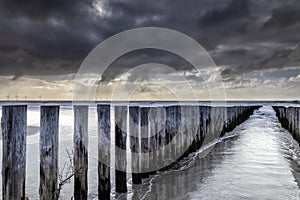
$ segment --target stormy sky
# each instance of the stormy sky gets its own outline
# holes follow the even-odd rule
[[[288,99],[292,100],[300,98],[300,59],[300,3],[296,0],[271,0],[267,1],[247,0],[161,0],[157,1],[149,0],[54,0],[50,1],[32,0],[0,0],[0,99],[13,99],[17,94],[20,98],[37,99],[40,95],[47,99],[72,99],[73,81],[82,62],[92,49],[109,37],[126,30],[141,27],[162,27],[178,31],[187,35],[195,40],[205,48],[215,62],[222,77],[228,99]],[[118,81],[123,78],[130,83],[140,84],[142,81],[138,74],[133,75],[128,72],[132,67],[149,62],[162,63],[171,67],[189,77],[192,81],[201,82],[201,77],[194,73],[186,61],[170,53],[151,49],[132,52],[122,56],[112,64],[102,77],[102,81],[106,84],[106,91],[111,90]],[[150,84],[144,84],[136,91],[136,98],[147,98],[147,94],[156,99],[161,88]],[[207,93],[199,88],[199,99],[208,99]],[[169,81],[160,77],[157,81]]]

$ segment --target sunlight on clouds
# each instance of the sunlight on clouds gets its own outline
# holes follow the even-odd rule
[[[72,95],[73,91],[73,81],[69,80],[62,80],[50,82],[41,79],[25,77],[21,77],[16,80],[12,80],[12,77],[6,76],[0,76],[0,82],[2,83],[0,87],[1,89],[0,91],[1,99],[6,100],[8,95],[10,100],[15,100],[17,95],[19,100],[24,100],[26,95],[27,100],[38,100],[40,95],[44,99],[51,100],[55,99],[60,100],[70,99]]]
[[[110,11],[109,13],[105,8],[103,0],[98,0],[94,2],[94,7],[97,14],[98,15],[102,17],[106,15],[110,15]]]
[[[225,83],[227,95],[231,99],[246,99],[255,100],[259,99],[266,100],[296,100],[300,98],[300,93],[299,95],[300,87],[300,73],[299,75],[300,67],[288,67],[283,69],[272,69],[257,71],[245,74],[232,80],[226,81]],[[299,74],[295,77],[294,74]]]
[[[77,78],[77,84],[79,94],[84,94],[88,92],[95,92],[95,100],[178,100],[178,97],[185,100],[184,97],[188,98],[191,91],[187,87],[187,80],[189,87],[192,87],[196,97],[200,100],[210,100],[210,95],[206,83],[203,79],[204,76],[208,82],[213,82],[217,80],[214,76],[210,76],[208,71],[199,72],[193,71],[182,73],[172,73],[167,76],[157,74],[154,76],[148,76],[148,80],[143,78],[131,77],[139,74],[133,74],[125,73],[107,82],[98,82],[101,78],[97,75],[93,74],[87,74],[75,77],[75,74],[52,76],[23,76],[15,78],[14,76],[0,76],[0,99],[6,100],[8,95],[10,100],[15,100],[17,95],[19,100],[24,100],[26,95],[27,100],[39,100],[39,96],[42,96],[42,100],[73,100],[74,79]],[[227,100],[270,100],[274,99],[291,100],[300,98],[300,68],[285,68],[287,69],[262,71],[247,73],[234,79],[228,79],[224,80],[224,84],[226,92]],[[96,85],[96,91],[90,91],[86,88]],[[212,88],[217,91],[221,88]],[[181,75],[187,79],[181,79]]]

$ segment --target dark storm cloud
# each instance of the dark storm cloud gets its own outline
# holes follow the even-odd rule
[[[216,60],[224,60],[229,66],[221,73],[225,76],[234,76],[253,71],[271,69],[278,69],[290,67],[300,67],[300,4],[295,1],[286,1],[286,2],[275,4],[273,9],[271,8],[263,20],[257,20],[258,30],[254,32],[249,31],[247,35],[239,39],[240,44],[239,46],[243,45],[243,48],[237,49],[231,49],[229,48],[216,54]]]
[[[195,69],[191,64],[179,56],[174,54],[167,51],[154,49],[144,49],[142,50],[138,50],[130,52],[120,57],[113,62],[107,69],[103,74],[102,81],[107,82],[111,79],[117,78],[121,74],[129,72],[133,67],[137,67],[141,65],[149,63],[153,63],[162,64],[168,66],[172,66],[173,69],[177,71],[186,71]],[[155,73],[151,73],[151,69],[149,69],[148,73],[144,72],[144,74],[140,76],[137,74],[132,74],[128,77],[128,81],[132,82],[143,81],[140,79],[152,78],[148,76],[155,76]]]
[[[227,5],[220,9],[213,9],[205,11],[204,11],[202,15],[200,11],[199,20],[202,25],[210,26],[221,25],[223,25],[222,24],[238,20],[247,20],[251,17],[250,12],[249,6],[249,2],[247,1],[242,0],[238,1],[234,0],[236,1],[230,1]]]
[[[95,46],[108,37],[128,29],[147,26],[157,26],[169,28],[185,33],[195,39],[208,50],[217,65],[228,66],[222,73],[226,80],[231,80],[243,73],[259,70],[274,68],[282,68],[299,64],[300,14],[300,4],[295,0],[282,1],[278,0],[267,1],[245,0],[190,0],[186,1],[176,0],[146,1],[134,0],[113,0],[101,1],[102,11],[96,9],[97,0],[55,0],[49,1],[31,0],[27,1],[17,0],[3,0],[0,4],[0,75],[12,75],[17,78],[23,75],[60,74],[76,73],[82,60]],[[122,73],[128,71],[131,65],[144,63],[135,59],[143,59],[148,62],[153,58],[162,63],[174,66],[178,70],[190,70],[187,64],[167,54],[158,55],[152,51],[128,55],[119,60],[105,74],[105,82],[115,78]]]
[[[25,16],[34,19],[46,18],[50,16],[71,16],[71,14],[77,14],[82,12],[84,7],[91,5],[92,1],[90,0],[83,1],[79,0],[63,0],[65,1],[57,0],[46,1],[36,0],[28,0],[24,1],[20,0],[2,0],[1,5],[2,11],[11,16]]]
[[[11,1],[2,1],[0,8],[0,39],[0,58],[1,74],[19,74],[53,74],[70,73],[76,71],[79,66],[81,61],[90,50],[101,35],[95,32],[93,23],[97,22],[93,19],[94,13],[92,1],[37,1],[33,0],[29,1],[20,1],[15,0]]]
[[[270,19],[264,24],[263,29],[268,29],[272,31],[275,29],[279,30],[283,28],[287,28],[291,27],[295,25],[299,25],[300,21],[300,18],[299,5],[295,4],[287,4],[272,10],[272,15]]]

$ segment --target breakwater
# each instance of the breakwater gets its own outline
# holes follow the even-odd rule
[[[290,107],[280,106],[273,106],[274,111],[275,109],[276,115],[281,123],[282,127],[283,127],[289,131],[293,136],[295,140],[297,140],[300,145],[300,115],[300,107],[296,107],[288,106]]]
[[[166,170],[172,165],[185,156],[199,149],[202,145],[207,144],[234,128],[248,118],[258,106],[235,106],[231,107],[219,106],[171,106],[151,107],[129,106],[114,106],[114,113],[110,113],[110,105],[98,105],[97,109],[98,117],[98,153],[99,157],[98,174],[98,193],[99,199],[109,199],[110,193],[110,167],[115,168],[116,172],[115,180],[116,192],[121,193],[127,191],[126,165],[131,165],[133,181],[136,185],[159,170]],[[2,174],[3,182],[3,199],[21,199],[25,197],[24,191],[21,189],[25,187],[26,140],[26,105],[20,106],[2,106],[3,170],[6,172]],[[41,163],[40,172],[41,176],[39,193],[42,199],[52,199],[56,195],[58,184],[57,164],[58,138],[59,106],[41,106],[40,149]],[[88,134],[87,129],[87,106],[74,106],[74,170],[75,174],[74,185],[74,199],[86,199],[87,189],[87,150],[88,143],[86,139]],[[111,148],[114,148],[116,163],[109,163]],[[114,134],[115,144],[111,145],[110,134]],[[114,124],[112,124],[110,115],[114,115]],[[115,132],[111,133],[111,126],[115,126]],[[128,163],[128,154],[131,158],[131,163]],[[126,146],[128,139],[130,146]]]

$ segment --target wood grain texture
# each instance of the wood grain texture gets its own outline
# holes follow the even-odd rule
[[[59,106],[41,106],[40,129],[40,184],[39,189],[40,199],[45,200],[56,199],[55,196],[56,196],[58,180],[58,152],[59,140],[58,142],[59,136]]]
[[[25,199],[25,188],[26,166],[26,140],[27,110],[27,106],[2,106],[2,129],[3,149],[2,172],[2,200],[21,199]]]

